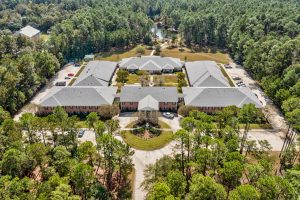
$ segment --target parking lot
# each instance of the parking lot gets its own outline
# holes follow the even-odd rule
[[[263,111],[265,115],[269,122],[272,126],[278,133],[279,131],[282,138],[283,138],[287,129],[287,125],[282,113],[281,112],[276,106],[271,99],[267,96],[259,85],[252,78],[243,67],[232,62],[231,62],[229,67],[225,67],[226,71],[231,78],[236,78],[235,83],[240,82],[242,81],[245,85],[245,86],[250,88],[255,94],[263,105],[264,107]]]
[[[68,85],[71,80],[72,79],[66,79],[64,78],[69,77],[68,74],[71,74],[76,75],[76,74],[79,70],[82,67],[76,67],[75,65],[71,64],[67,64],[58,72],[56,74],[53,78],[49,80],[47,84],[39,91],[37,93],[28,104],[24,105],[22,109],[21,108],[17,115],[14,116],[14,119],[17,120],[21,117],[23,113],[35,113],[37,106],[43,97],[45,97],[49,92],[56,82],[66,81],[66,85]]]

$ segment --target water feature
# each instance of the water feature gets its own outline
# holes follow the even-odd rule
[[[157,23],[154,23],[152,29],[151,27],[151,32],[155,34],[158,38],[160,40],[166,39],[165,38],[167,34],[166,33],[166,31],[163,27],[157,26]]]

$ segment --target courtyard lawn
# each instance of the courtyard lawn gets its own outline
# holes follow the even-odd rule
[[[129,80],[125,83],[127,84],[131,84],[140,83],[140,76],[136,74],[129,74],[128,79]]]
[[[192,53],[190,49],[186,48],[184,48],[184,51],[179,51],[178,47],[173,49],[163,49],[162,51],[162,55],[166,57],[172,57],[179,58],[184,61],[186,57],[187,61],[207,60],[212,60],[218,63],[228,64],[229,62],[228,55],[223,53],[218,52],[216,53],[212,53],[198,52]]]
[[[163,75],[154,75],[154,79],[155,81],[155,77],[159,77],[159,76],[163,78],[163,86],[174,86],[176,87],[178,85],[177,80],[178,82],[177,78],[177,75],[175,74],[170,75],[166,75],[162,74]]]
[[[171,131],[162,131],[162,132],[158,137],[154,137],[146,140],[131,133],[131,131],[122,131],[121,134],[125,142],[130,146],[135,149],[147,151],[150,151],[162,148],[163,147],[169,143],[173,138],[173,132]]]
[[[101,60],[112,61],[116,62],[122,60],[120,59],[126,58],[133,57],[137,55],[136,50],[139,46],[136,47],[128,50],[119,50],[107,52],[104,52],[96,54],[96,56],[95,60]],[[143,46],[145,50],[145,56],[150,55],[152,50],[147,50],[145,46]]]

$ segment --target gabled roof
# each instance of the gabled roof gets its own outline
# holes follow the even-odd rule
[[[138,110],[141,111],[155,111],[159,110],[159,102],[150,95],[147,95],[147,96],[140,100],[138,104]]]
[[[229,85],[228,80],[225,78],[220,69],[214,61],[195,61],[193,62],[189,62],[185,63],[185,66],[188,78],[191,86],[196,87],[228,87]]]
[[[167,64],[163,66],[162,69],[167,70],[173,70],[174,68],[174,67],[168,64]]]
[[[255,95],[251,91],[249,88],[245,87],[184,87],[182,88],[185,105],[200,107],[225,107],[233,105],[241,108],[245,104],[253,103],[257,107],[261,109],[262,105]]]
[[[132,70],[136,70],[140,68],[135,64],[134,63],[130,65],[126,68],[130,70],[131,69]]]
[[[178,102],[178,97],[177,88],[175,87],[150,87],[130,86],[125,86],[121,88],[120,98],[120,102],[138,102],[144,98],[149,95],[159,102]]]
[[[117,63],[113,62],[105,61],[90,61],[85,68],[77,78],[74,84],[74,86],[108,86],[111,79],[116,68]]]
[[[39,30],[34,28],[29,25],[28,25],[24,27],[18,32],[21,34],[26,36],[30,38],[38,34],[39,33],[41,32]]]
[[[142,66],[141,65],[139,69],[142,70],[157,71],[163,70],[162,69],[162,67],[152,60],[147,60],[149,61],[145,62]]]
[[[161,70],[163,67],[164,66],[168,65],[173,67],[176,69],[181,69],[183,64],[178,58],[165,57],[155,56],[142,56],[140,57],[135,57],[122,59],[122,60],[119,64],[120,68],[125,69],[129,69],[130,66],[134,65],[138,66],[140,70]]]
[[[79,86],[75,86],[71,87],[54,87],[42,100],[41,98],[40,106],[45,107],[68,106],[92,106],[111,105],[113,102],[117,91],[117,87],[99,87]]]

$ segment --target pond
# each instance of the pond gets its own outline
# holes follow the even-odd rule
[[[151,29],[151,32],[155,34],[159,40],[170,39],[175,35],[175,36],[177,35],[177,31],[173,31],[165,28],[166,27],[160,26],[158,26],[157,23],[154,23]]]
[[[154,22],[152,29],[151,27],[151,32],[155,34],[158,38],[160,40],[161,40],[165,39],[166,35],[166,30],[162,27],[158,27],[156,22],[155,24]]]

